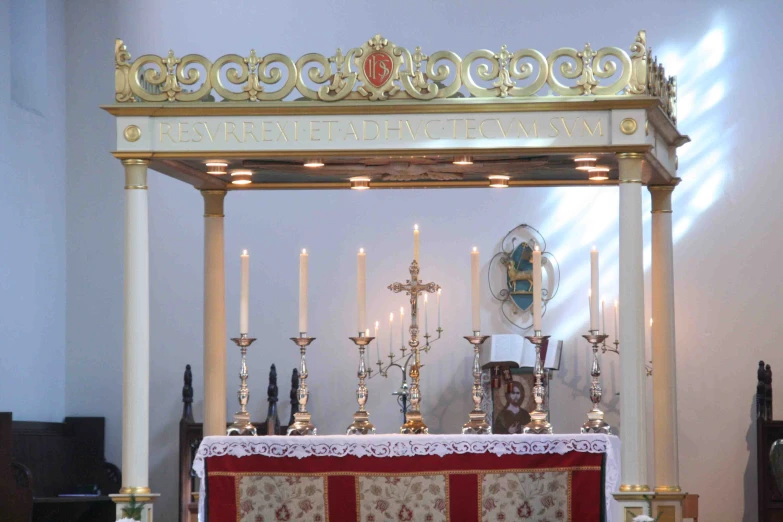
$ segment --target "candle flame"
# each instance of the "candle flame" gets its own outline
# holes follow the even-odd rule
[[[248,255],[248,251],[247,249],[243,249],[242,254],[243,256],[247,256]]]
[[[363,254],[364,252],[364,248],[360,248],[359,251],[360,254]]]
[[[594,252],[598,250],[597,249],[595,245],[593,245],[591,250]]]
[[[390,322],[393,322],[393,312],[391,312],[389,318]]]
[[[478,248],[474,246],[472,249],[472,250],[475,254],[478,250],[476,249]]]
[[[441,291],[440,287],[437,291],[437,293],[440,297]]]
[[[303,248],[301,252],[303,255],[307,255],[307,253],[306,249]]]
[[[379,327],[379,321],[376,321],[375,324],[375,328],[378,329]]]
[[[653,319],[651,316],[650,321],[650,327],[652,327],[653,323]]]
[[[592,290],[590,289],[588,289],[588,297],[591,297],[592,295]]]
[[[424,302],[427,303],[428,301],[428,296],[426,293],[424,296]]]
[[[538,245],[535,245],[535,251],[539,251],[540,250]]]
[[[414,224],[414,230],[417,231],[419,230],[419,228],[418,224]]]
[[[400,315],[403,316],[404,314],[404,307],[400,307]]]
[[[366,329],[365,334],[366,337],[369,337],[370,334],[370,330],[368,329]]]

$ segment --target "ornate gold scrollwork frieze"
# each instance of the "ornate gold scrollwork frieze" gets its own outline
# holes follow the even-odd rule
[[[594,51],[588,42],[582,50],[561,47],[546,56],[533,49],[511,50],[503,44],[499,51],[479,50],[469,53],[464,59],[449,50],[426,54],[417,46],[413,53],[377,35],[343,54],[340,48],[330,57],[315,53],[306,54],[295,61],[284,55],[275,53],[260,57],[252,49],[246,58],[236,54],[224,55],[213,62],[195,53],[178,58],[172,50],[164,57],[144,55],[132,62],[130,54],[121,39],[115,42],[115,98],[117,102],[208,101],[214,92],[225,100],[258,102],[282,100],[296,91],[307,99],[319,101],[412,99],[424,101],[457,97],[490,98],[519,98],[539,95],[582,96],[646,95],[658,97],[671,120],[676,123],[676,79],[665,76],[663,67],[646,47],[646,32],[640,31],[630,49],[630,55],[618,47],[605,47]]]

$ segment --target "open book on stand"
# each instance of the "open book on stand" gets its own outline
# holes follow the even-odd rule
[[[483,344],[480,355],[480,364],[482,368],[489,368],[497,366],[509,368],[534,368],[536,358],[535,347],[522,336],[517,334],[497,334],[492,336]],[[542,345],[541,355],[545,369],[559,370],[563,341],[553,342]]]

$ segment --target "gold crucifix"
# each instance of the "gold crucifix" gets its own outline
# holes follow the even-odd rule
[[[437,283],[422,283],[419,279],[419,266],[415,259],[409,267],[410,279],[404,283],[394,282],[388,288],[395,293],[405,292],[410,298],[411,310],[410,339],[408,343],[414,355],[414,362],[410,371],[411,380],[410,395],[410,407],[406,413],[406,421],[400,429],[401,434],[428,434],[428,428],[424,422],[419,408],[421,397],[419,384],[420,378],[420,356],[418,335],[419,331],[417,320],[418,308],[418,297],[421,292],[436,293],[440,287]]]

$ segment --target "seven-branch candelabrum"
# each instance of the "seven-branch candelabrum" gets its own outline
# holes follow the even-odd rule
[[[241,334],[239,338],[232,338],[231,340],[240,347],[241,354],[240,379],[240,386],[237,395],[240,406],[240,410],[234,414],[234,421],[227,430],[227,435],[245,435],[254,436],[258,434],[256,428],[251,422],[250,415],[247,408],[250,393],[247,385],[248,373],[246,358],[247,348],[257,339],[248,337],[247,334]]]
[[[543,379],[543,363],[541,357],[541,344],[548,340],[550,336],[542,336],[540,330],[536,330],[533,336],[525,337],[535,346],[536,352],[536,358],[534,371],[535,379],[535,385],[533,391],[534,398],[536,405],[535,409],[531,414],[531,420],[523,429],[523,434],[552,434],[553,430],[551,425],[548,420],[548,412],[545,407],[546,389]]]
[[[598,433],[611,434],[611,428],[604,420],[604,412],[597,406],[600,404],[602,396],[602,389],[600,381],[601,372],[597,354],[600,345],[606,341],[607,335],[600,335],[595,331],[590,331],[589,334],[583,336],[592,346],[592,350],[593,356],[591,366],[591,377],[590,398],[593,405],[592,409],[587,413],[588,421],[584,423],[581,429],[581,433]]]
[[[463,425],[462,434],[491,434],[492,430],[490,425],[487,421],[487,414],[481,408],[481,403],[483,399],[483,389],[481,383],[481,368],[479,362],[479,351],[480,347],[489,336],[482,336],[479,331],[474,331],[472,336],[465,336],[465,338],[474,347],[473,374],[474,380],[472,390],[472,398],[474,405],[473,409],[469,415],[469,421]]]
[[[417,319],[418,315],[418,297],[422,292],[435,293],[440,287],[435,283],[422,283],[419,279],[419,264],[414,259],[409,268],[410,278],[404,284],[396,282],[391,284],[388,288],[395,293],[405,292],[410,298],[410,305],[411,311],[409,332],[410,338],[408,345],[412,353],[413,362],[410,366],[411,383],[410,388],[410,407],[406,413],[406,420],[400,430],[401,434],[428,434],[428,428],[424,422],[419,408],[421,400],[420,383],[420,371],[421,367],[420,354],[422,348],[418,339],[419,331]]]
[[[362,435],[375,434],[375,428],[373,424],[369,422],[369,413],[366,409],[366,404],[369,397],[369,393],[365,381],[368,375],[365,360],[365,347],[370,344],[374,338],[360,332],[358,336],[349,338],[359,347],[359,366],[357,374],[359,382],[356,394],[359,409],[353,414],[353,423],[347,427],[347,435]]]
[[[306,407],[308,401],[309,393],[307,388],[306,381],[308,374],[306,363],[306,348],[316,339],[312,337],[308,337],[306,333],[302,332],[299,337],[290,338],[300,349],[299,386],[297,390],[298,411],[294,415],[294,423],[287,428],[287,435],[291,436],[306,435],[316,435],[316,428],[311,422],[311,416]]]

